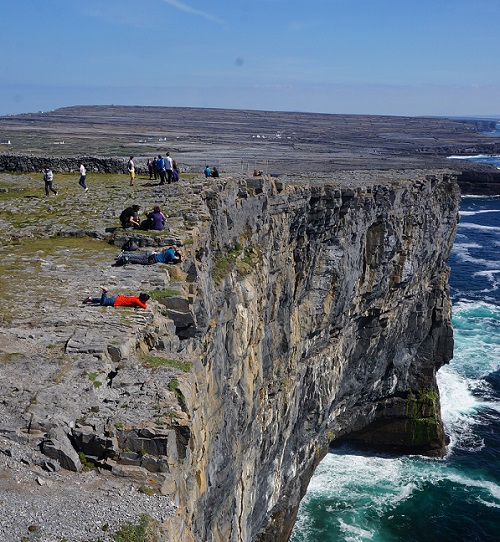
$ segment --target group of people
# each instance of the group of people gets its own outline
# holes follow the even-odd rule
[[[157,158],[149,159],[147,164],[150,180],[160,180],[160,186],[166,183],[170,184],[179,180],[179,169],[176,161],[171,158],[168,151],[164,158],[159,154]],[[57,196],[58,192],[53,186],[54,176],[52,171],[49,166],[45,166],[43,174],[46,196],[50,196],[50,192]],[[133,155],[131,155],[127,164],[127,168],[130,178],[130,186],[134,186],[136,168]],[[83,163],[80,162],[79,167],[80,178],[79,179],[79,184],[86,193],[89,189],[86,184],[86,169]],[[206,178],[210,177],[219,178],[219,172],[215,165],[212,169],[207,164],[204,173]],[[164,229],[154,227],[153,229]]]
[[[215,165],[212,169],[208,166],[210,165],[206,165],[205,171],[204,169],[205,178],[212,177],[217,178],[219,177],[219,173],[217,168]]]
[[[166,183],[170,184],[179,180],[179,169],[176,161],[171,159],[169,151],[167,152],[164,158],[159,154],[157,158],[149,159],[147,164],[150,180],[155,180],[160,179],[160,186]]]
[[[43,178],[45,185],[45,192],[46,196],[50,196],[50,190],[56,196],[58,195],[58,191],[53,187],[54,176],[52,171],[48,165],[45,165],[43,173]],[[86,192],[89,190],[86,184],[86,170],[83,164],[84,163],[80,163],[79,168],[80,175],[79,184],[84,190]]]
[[[155,230],[160,231],[165,228],[167,217],[161,210],[160,206],[156,205],[151,212],[147,213],[145,219],[141,221],[139,214],[140,209],[140,205],[135,204],[124,209],[121,213],[119,218],[123,228],[130,228],[146,230]]]

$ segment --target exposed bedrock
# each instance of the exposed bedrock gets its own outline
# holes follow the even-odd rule
[[[331,443],[350,437],[362,444],[393,451],[441,456],[445,445],[435,373],[452,358],[453,340],[446,260],[455,237],[460,193],[454,180],[446,173],[416,174],[410,179],[375,179],[348,185],[288,185],[286,189],[270,180],[259,179],[205,194],[211,214],[210,235],[196,239],[199,298],[195,304],[198,335],[203,344],[202,362],[196,369],[196,393],[191,395],[189,407],[192,425],[186,498],[186,526],[195,540],[226,541],[285,541],[291,533],[298,506],[313,472]]]
[[[52,482],[81,490],[87,464],[96,464],[95,481],[114,477],[112,487],[153,491],[177,508],[164,527],[168,542],[284,542],[289,538],[300,502],[315,469],[330,447],[348,438],[363,446],[401,453],[443,455],[445,445],[435,373],[452,356],[453,338],[446,262],[456,231],[460,196],[458,186],[449,170],[337,173],[331,182],[244,176],[174,183],[166,195],[191,210],[185,218],[169,218],[173,237],[181,239],[186,258],[182,265],[112,267],[102,244],[66,245],[42,256],[35,268],[41,291],[29,282],[25,296],[38,301],[36,306],[21,301],[0,328],[1,373],[0,386],[0,459],[14,446],[32,459],[31,469],[41,464]],[[113,285],[113,291],[158,291],[146,311],[93,307],[68,298],[68,292],[93,293],[96,284]],[[49,203],[14,195],[3,200],[5,239],[9,233],[7,218],[23,212],[24,207]],[[6,273],[20,272],[27,264],[14,244],[11,253],[4,251]],[[106,220],[97,218],[92,233],[121,245],[124,233],[108,231]],[[138,242],[145,246],[165,244],[172,234],[159,238],[137,232]],[[74,514],[64,507],[66,491],[52,491],[61,495],[61,522],[72,522]],[[108,216],[99,197],[92,218]],[[55,236],[73,232],[63,220]],[[50,299],[40,293],[48,283],[52,287]],[[81,258],[84,249],[93,257]],[[142,197],[159,197],[145,191]]]

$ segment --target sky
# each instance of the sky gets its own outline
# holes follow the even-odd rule
[[[229,0],[3,0],[0,40],[0,115],[46,111],[73,105],[130,105],[249,109],[256,110],[411,116],[500,116],[499,32],[500,0]]]

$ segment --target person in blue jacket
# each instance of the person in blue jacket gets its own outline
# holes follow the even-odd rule
[[[174,264],[180,263],[184,260],[184,256],[180,250],[175,244],[158,252],[146,252],[137,254],[125,253],[119,256],[119,257],[112,266],[115,267],[122,266],[128,264],[153,265],[157,263]]]
[[[161,155],[158,155],[158,158],[156,162],[157,164],[157,170],[160,177],[160,183],[158,184],[162,185],[165,184],[166,176],[165,165],[164,160]]]

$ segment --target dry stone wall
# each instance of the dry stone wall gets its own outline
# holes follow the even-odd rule
[[[128,159],[112,158],[89,156],[61,157],[56,157],[52,156],[48,157],[17,154],[0,154],[0,171],[12,173],[20,173],[41,172],[47,164],[54,172],[78,172],[80,163],[83,162],[88,172],[101,173],[123,173],[127,172],[127,167]],[[143,173],[145,169],[138,164],[138,173]]]

